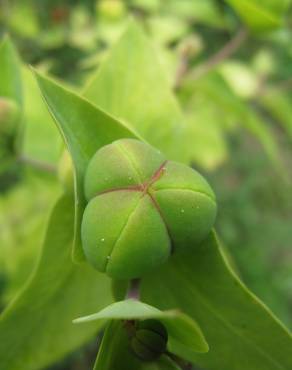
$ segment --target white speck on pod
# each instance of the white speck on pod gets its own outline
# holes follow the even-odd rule
[[[102,237],[101,242],[104,242],[105,240],[105,238],[103,238]]]
[[[181,213],[184,213],[186,211],[183,209],[181,209]]]

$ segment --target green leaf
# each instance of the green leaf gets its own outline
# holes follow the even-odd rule
[[[21,369],[30,370],[38,370],[49,365],[62,358],[71,351],[79,347],[91,338],[100,327],[100,323],[78,326],[72,324],[72,318],[98,308],[105,304],[109,304],[112,300],[110,293],[110,280],[95,271],[85,264],[79,265],[73,264],[70,257],[73,231],[74,205],[73,199],[67,196],[62,196],[57,203],[51,215],[40,260],[35,271],[24,288],[12,303],[7,308],[0,317],[0,347],[1,369],[17,370]]]
[[[149,363],[147,362],[143,362],[133,355],[130,348],[129,337],[124,325],[121,321],[110,321],[106,328],[98,354],[94,368],[94,370],[112,370],[116,369],[123,370],[179,370],[180,368],[168,357],[164,355],[157,361]]]
[[[167,329],[169,335],[168,346],[168,350],[183,358],[185,357],[185,352],[189,353],[198,352],[208,352],[208,345],[197,323],[181,312],[176,310],[165,311],[161,311],[154,307],[139,301],[132,299],[127,299],[127,300],[116,302],[105,308],[97,313],[74,320],[75,323],[79,323],[106,319],[109,320],[142,320],[151,318],[158,319],[164,324]]]
[[[201,244],[193,254],[172,257],[169,262],[154,273],[142,280],[141,292],[143,301],[156,306],[163,310],[175,305],[191,317],[196,318],[201,326],[210,347],[209,352],[203,355],[197,354],[191,355],[188,360],[197,364],[207,370],[288,370],[292,369],[292,359],[291,355],[292,341],[291,335],[288,331],[273,315],[268,308],[255,297],[241,282],[228,265],[214,233],[211,233],[207,240]]]
[[[17,52],[9,38],[6,36],[0,45],[0,96],[10,98],[14,100],[21,106],[22,102],[21,74],[20,71],[20,63]]]
[[[276,29],[282,25],[283,17],[288,8],[290,4],[290,0],[267,0],[263,1],[259,0],[226,0],[234,9],[246,24],[254,31],[263,31]]]
[[[124,325],[121,321],[113,321],[108,324],[106,329],[102,340],[94,367],[94,370],[112,370],[116,369],[123,370],[140,370],[142,366],[142,362],[137,358],[133,354],[130,349],[129,337]]]
[[[76,94],[47,78],[37,73],[36,75],[41,91],[51,113],[57,124],[72,157],[75,173],[75,220],[73,256],[73,260],[77,262],[85,259],[81,245],[80,234],[80,228],[81,220],[85,205],[85,201],[83,191],[83,179],[86,167],[93,154],[101,147],[117,139],[125,137],[138,137],[132,131],[115,119]]]
[[[137,130],[148,142],[161,150],[171,159],[186,161],[186,152],[183,144],[184,142],[185,128],[183,115],[169,85],[163,68],[160,64],[154,48],[138,25],[131,21],[125,33],[111,51],[108,57],[101,66],[85,90],[84,95],[95,104]]]

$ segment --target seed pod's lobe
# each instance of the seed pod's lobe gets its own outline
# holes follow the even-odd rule
[[[185,165],[171,161],[169,161],[165,166],[164,174],[152,185],[152,194],[158,205],[165,222],[168,226],[172,241],[173,251],[181,251],[188,250],[193,245],[202,241],[211,229],[215,221],[216,211],[216,206],[215,195],[206,180],[197,172],[191,168]]]
[[[98,150],[91,160],[88,166],[85,177],[85,195],[88,201],[98,194],[110,190],[119,189],[127,187],[140,187],[147,182],[166,159],[162,154],[150,146],[137,140],[129,139],[122,139],[105,146]]]
[[[85,210],[82,225],[82,232],[84,249],[87,258],[97,270],[105,272],[110,276],[125,279],[143,275],[150,269],[164,262],[168,257],[170,253],[170,242],[166,228],[161,218],[148,195],[142,196],[140,191],[122,190],[105,193],[97,196],[91,200]]]
[[[147,144],[133,139],[121,139],[100,149],[93,157],[88,166],[85,177],[84,191],[88,203],[83,216],[81,233],[84,252],[89,262],[97,269],[116,279],[130,279],[140,277],[166,261],[172,252],[189,251],[206,237],[213,225],[216,213],[216,206],[214,193],[202,176],[192,169],[182,164],[166,160],[162,154]]]

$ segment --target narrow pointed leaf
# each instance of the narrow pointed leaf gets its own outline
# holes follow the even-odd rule
[[[180,311],[173,310],[165,311],[161,311],[154,307],[139,301],[131,299],[126,300],[114,303],[95,314],[74,320],[75,323],[78,323],[91,321],[108,319],[109,320],[142,320],[152,318],[160,320],[166,326],[169,336],[168,349],[172,352],[183,358],[185,357],[185,352],[189,353],[204,352],[208,351],[208,345],[199,327],[193,319],[191,319]]]
[[[78,261],[84,260],[84,256],[80,239],[80,227],[81,219],[85,205],[85,201],[83,193],[83,178],[85,170],[89,161],[95,152],[101,147],[117,139],[125,137],[135,137],[136,135],[124,125],[76,94],[68,90],[49,79],[37,73],[36,75],[41,91],[51,113],[57,124],[72,157],[76,176],[75,185],[75,232],[73,252],[73,260]]]
[[[188,359],[207,370],[216,370],[220,369],[229,370],[288,370],[292,368],[292,359],[291,355],[292,343],[291,335],[288,331],[258,299],[244,286],[233,272],[224,257],[215,235],[212,232],[205,242],[192,254],[174,257],[156,273],[143,279],[142,290],[142,296],[143,300],[164,310],[176,305],[191,317],[196,318],[200,324],[210,347],[209,352],[203,355],[198,354],[190,355]]]

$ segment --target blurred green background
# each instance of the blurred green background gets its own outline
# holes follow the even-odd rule
[[[57,170],[63,147],[58,133],[44,105],[30,71],[25,65],[29,64],[67,83],[70,88],[80,91],[105,57],[109,49],[118,38],[130,17],[135,17],[151,38],[159,56],[167,77],[183,109],[190,134],[190,144],[194,153],[192,165],[204,173],[214,188],[218,198],[219,207],[217,230],[242,280],[275,312],[288,327],[292,328],[292,229],[291,225],[292,207],[292,43],[292,10],[287,9],[283,26],[275,31],[266,30],[256,34],[250,33],[234,11],[224,0],[134,0],[130,1],[110,0],[74,0],[68,1],[46,0],[0,0],[0,40],[7,32],[16,46],[23,64],[22,77],[23,81],[24,113],[22,124],[23,138],[21,152],[11,158],[7,153],[6,142],[0,139],[0,306],[2,310],[27,280],[37,261],[47,219],[51,208],[60,191]],[[93,343],[50,369],[87,369],[95,354],[95,344]]]

